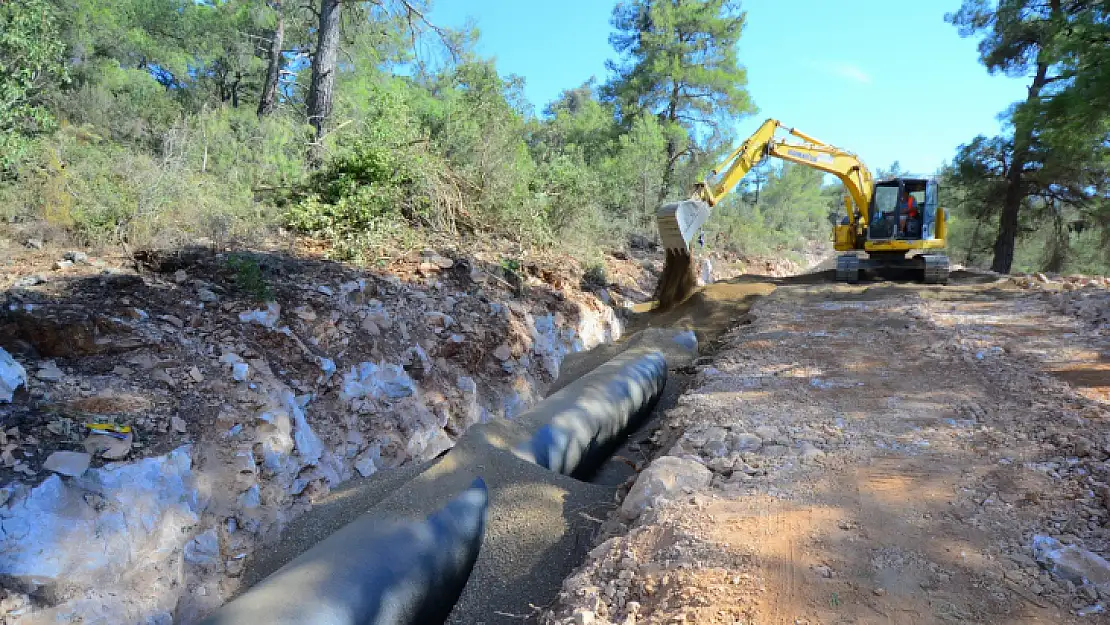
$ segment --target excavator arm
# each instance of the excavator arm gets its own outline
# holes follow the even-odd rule
[[[737,186],[748,172],[768,156],[816,169],[836,176],[843,184],[848,192],[845,203],[850,223],[836,227],[836,239],[863,237],[863,224],[868,224],[874,177],[856,155],[821,141],[769,118],[746,140],[714,169],[705,181],[699,182],[689,200],[664,205],[657,213],[657,223],[664,247],[674,251],[688,252],[690,243],[708,218],[712,208]],[[785,131],[790,137],[776,137],[780,130]]]

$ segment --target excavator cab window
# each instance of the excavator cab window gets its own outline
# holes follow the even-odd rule
[[[898,207],[901,188],[898,180],[880,182],[876,184],[872,200],[871,213],[871,223],[869,229],[869,238],[873,240],[880,239],[890,239],[895,237],[898,223]]]
[[[924,236],[923,226],[925,221],[924,212],[927,204],[926,181],[909,179],[903,180],[904,196],[899,205],[899,219],[898,238],[913,240],[921,240]]]

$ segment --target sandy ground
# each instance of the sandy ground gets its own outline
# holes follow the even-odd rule
[[[1033,535],[1044,535],[1104,556],[1110,546],[1107,505],[1110,445],[1104,421],[1110,416],[1110,331],[1062,312],[1055,296],[1018,289],[1013,282],[960,276],[948,287],[880,284],[856,287],[781,281],[778,290],[754,304],[746,323],[729,332],[713,362],[699,366],[694,385],[664,417],[656,439],[664,454],[698,462],[713,471],[711,484],[668,492],[637,518],[612,527],[612,536],[594,549],[585,565],[566,581],[559,601],[543,616],[547,623],[917,623],[1106,623],[1107,585],[1067,579],[1035,560]]]

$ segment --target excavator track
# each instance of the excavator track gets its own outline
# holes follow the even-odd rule
[[[949,260],[946,255],[936,254],[928,254],[921,257],[924,263],[923,281],[927,284],[947,284],[949,276]]]
[[[860,265],[860,261],[859,257],[853,254],[838,255],[835,278],[839,282],[857,283],[859,281]]]

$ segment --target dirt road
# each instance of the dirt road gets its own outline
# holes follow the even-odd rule
[[[700,367],[695,385],[666,416],[657,438],[670,461],[653,463],[639,478],[655,484],[643,513],[627,500],[621,511],[626,524],[593,551],[587,564],[564,584],[563,596],[545,618],[547,623],[1031,623],[1110,622],[1110,564],[1097,558],[1110,548],[1107,508],[1110,442],[1104,423],[1110,415],[1110,329],[1063,312],[1057,295],[1028,293],[1008,281],[972,280],[944,287],[883,284],[855,287],[826,284],[782,286],[751,309],[752,322],[731,332],[712,363]]]

